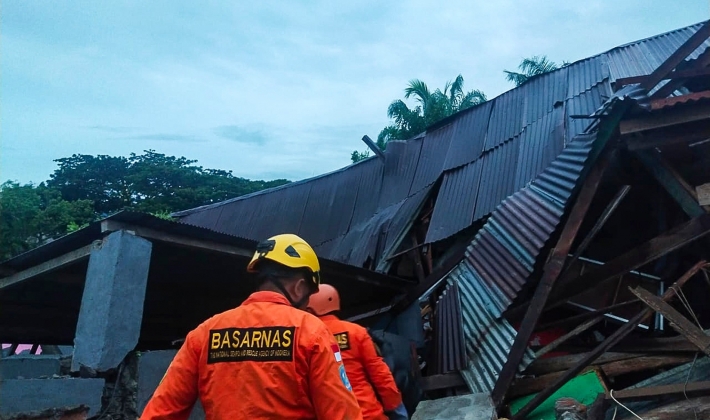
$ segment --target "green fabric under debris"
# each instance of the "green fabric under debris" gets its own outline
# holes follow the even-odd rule
[[[582,404],[589,405],[593,403],[599,394],[606,392],[602,382],[596,371],[589,371],[578,376],[570,380],[525,418],[529,420],[555,420],[554,406],[555,402],[560,398],[566,397],[573,398]],[[510,405],[511,411],[513,415],[525,406],[537,394],[534,394],[511,401]]]

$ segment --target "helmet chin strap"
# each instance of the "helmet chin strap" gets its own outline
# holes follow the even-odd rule
[[[295,302],[290,294],[286,289],[281,280],[276,278],[269,279],[282,293],[293,307],[298,308],[302,307],[308,300],[310,296],[306,295],[299,300]]]

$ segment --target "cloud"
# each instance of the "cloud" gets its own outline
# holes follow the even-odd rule
[[[213,131],[215,135],[225,139],[241,143],[246,143],[260,145],[264,145],[268,139],[264,132],[260,129],[251,129],[235,125],[225,125],[216,127]]]
[[[193,135],[169,134],[165,133],[160,133],[158,134],[148,134],[144,135],[128,136],[122,137],[122,139],[133,140],[155,141],[178,142],[203,142],[204,140],[197,137]]]
[[[96,125],[92,126],[85,127],[92,130],[110,133],[118,133],[116,134],[124,133],[128,133],[134,131],[138,129],[137,127],[131,127],[111,126]]]

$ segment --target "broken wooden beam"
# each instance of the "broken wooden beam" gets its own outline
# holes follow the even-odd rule
[[[710,138],[710,127],[706,121],[695,121],[687,124],[660,129],[640,135],[633,135],[622,138],[625,142],[628,150],[633,151],[673,145],[678,144],[688,144]]]
[[[710,336],[706,335],[703,331],[675,309],[659,298],[641,287],[636,287],[635,289],[629,288],[629,290],[653,310],[663,315],[666,319],[670,321],[672,327],[682,335],[689,341],[697,346],[705,355],[710,355]]]
[[[571,338],[575,337],[598,323],[604,319],[602,315],[587,321],[560,337],[556,339],[535,353],[535,358],[538,359],[544,355],[555,349],[565,342]]]
[[[697,68],[699,69],[685,70],[680,71],[676,70],[671,72],[664,77],[664,79],[670,79],[670,80],[682,78],[683,79],[687,79],[706,76],[710,75],[710,68]],[[649,76],[647,75],[643,75],[641,76],[635,76],[616,79],[614,85],[616,90],[626,85],[644,82]]]
[[[566,273],[569,269],[587,248],[591,242],[606,223],[610,217],[630,190],[632,186],[628,185],[623,185],[607,206],[600,217],[598,218],[593,227],[580,244],[575,251],[573,255],[566,264],[566,267],[564,271]]]
[[[682,356],[645,356],[618,360],[602,364],[595,363],[582,370],[581,374],[591,370],[597,369],[604,373],[605,376],[611,378],[630,373],[640,372],[681,365],[692,361],[694,356],[688,355]],[[521,378],[515,381],[508,392],[508,397],[513,398],[528,395],[545,390],[565,375],[565,370],[550,373],[532,378]]]
[[[667,127],[699,121],[707,120],[710,116],[710,105],[703,105],[700,104],[688,109],[678,107],[677,109],[673,108],[666,110],[657,111],[647,115],[643,115],[638,117],[625,120],[620,123],[621,136],[628,134],[654,130]]]
[[[646,411],[636,414],[643,415],[642,420],[677,420],[710,419],[710,397],[701,397],[687,400],[685,399]],[[618,410],[624,410],[620,408]]]
[[[656,399],[660,397],[679,395],[697,396],[700,395],[710,395],[710,381],[703,381],[699,382],[693,382],[686,384],[676,384],[655,386],[632,389],[615,391],[613,393],[614,398],[618,400],[637,400]],[[611,396],[606,397],[610,399]]]
[[[589,290],[591,285],[597,287],[606,282],[657,259],[698,239],[710,234],[710,214],[704,214],[671,229],[656,237],[634,248],[626,253],[603,265],[592,269],[566,285],[552,297],[553,302],[545,309],[550,309],[560,306],[569,300],[579,296]]]
[[[608,307],[597,310],[587,312],[562,319],[539,325],[536,327],[536,331],[540,331],[571,324],[575,324],[581,321],[609,313],[616,309],[625,308],[635,305],[639,305],[642,303],[637,300],[632,300],[608,306]]]
[[[647,91],[651,90],[661,81],[698,47],[710,36],[710,22],[706,22],[689,38],[677,49],[643,81],[641,83],[641,87]]]
[[[466,384],[459,372],[450,372],[452,373],[439,374],[421,377],[420,382],[422,390],[427,391],[432,391],[457,387],[466,386]]]
[[[689,217],[697,217],[707,212],[698,204],[697,196],[694,197],[689,187],[676,171],[672,170],[668,164],[656,150],[649,149],[647,150],[640,150],[635,153],[638,158],[652,175],[678,204]]]
[[[642,322],[649,318],[653,312],[649,309],[644,309],[625,324],[618,329],[603,342],[590,352],[575,366],[567,371],[559,378],[543,391],[539,393],[531,400],[519,411],[515,415],[511,420],[522,420],[568,381],[580,373],[593,361],[616,344],[624,337],[632,331]],[[663,296],[663,300],[669,299],[674,295],[673,288],[680,288],[701,269],[707,266],[707,261],[700,261],[692,267],[667,290]]]
[[[527,375],[539,376],[551,373],[564,371],[573,367],[577,364],[585,357],[586,353],[576,354],[559,356],[555,357],[536,359],[523,371]],[[641,352],[636,353],[606,352],[590,364],[593,366],[597,366],[617,361],[638,358],[650,355]]]
[[[531,336],[547,301],[549,295],[556,281],[563,269],[565,261],[603,177],[604,172],[616,155],[615,149],[605,149],[591,169],[576,199],[550,258],[545,265],[541,279],[527,310],[505,363],[498,377],[491,395],[494,404],[499,411],[506,396],[506,392],[515,377],[518,367],[527,348]],[[604,132],[600,132],[598,136],[604,143],[612,134],[612,129],[607,125]]]

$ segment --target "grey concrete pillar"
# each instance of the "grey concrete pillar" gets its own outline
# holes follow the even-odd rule
[[[111,234],[104,239],[101,247],[93,250],[90,256],[80,311],[75,336],[75,345],[71,371],[78,371],[82,365],[97,371],[105,371],[117,367],[129,352],[133,350],[138,342],[142,321],[144,301],[151,256],[152,245],[149,241],[122,231],[118,231]]]

